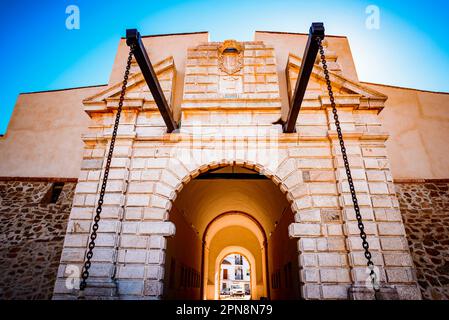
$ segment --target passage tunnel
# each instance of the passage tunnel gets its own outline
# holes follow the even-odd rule
[[[288,226],[295,220],[286,197],[270,179],[260,176],[258,172],[236,166],[226,166],[200,176],[190,182],[182,189],[173,205],[169,218],[176,226],[176,235],[168,240],[165,260],[164,295],[165,299],[220,299],[220,264],[228,254],[240,254],[249,260],[251,273],[251,299],[299,299],[299,278],[297,241],[288,237]]]

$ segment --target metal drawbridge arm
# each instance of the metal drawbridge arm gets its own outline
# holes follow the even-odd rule
[[[301,106],[310,77],[317,55],[319,48],[318,41],[317,43],[318,38],[323,39],[324,37],[324,27],[323,23],[313,23],[309,31],[309,35],[302,61],[295,89],[287,119],[283,125],[283,133],[291,133],[295,132],[296,123]]]
[[[175,121],[171,110],[166,100],[157,77],[142,41],[140,33],[135,29],[128,29],[126,32],[126,43],[133,49],[133,53],[153,97],[160,112],[167,127],[167,132],[170,133],[179,128],[178,125]]]

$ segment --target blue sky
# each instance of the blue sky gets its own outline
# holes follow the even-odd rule
[[[107,83],[119,38],[124,35],[126,28],[138,28],[142,34],[156,34],[201,31],[209,31],[211,42],[231,38],[241,40],[253,40],[254,30],[266,30],[296,32],[307,32],[312,21],[324,21],[328,34],[348,35],[360,80],[429,90],[449,92],[449,82],[446,75],[449,70],[449,38],[446,31],[449,18],[449,4],[444,1],[386,1],[382,0],[364,1],[282,1],[246,0],[199,1],[144,1],[44,0],[38,1],[2,0],[0,4],[0,34],[3,44],[0,53],[1,86],[0,103],[0,134],[5,133],[18,93],[25,92],[58,89]],[[80,10],[80,30],[67,30],[65,23],[67,16],[65,12],[68,5],[77,5]],[[376,5],[380,10],[380,29],[370,30],[365,27],[366,14],[365,10],[368,5]]]

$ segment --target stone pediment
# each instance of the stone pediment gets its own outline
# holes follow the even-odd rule
[[[260,41],[240,42],[233,40],[227,40],[223,42],[209,42],[190,48],[187,53],[186,70],[185,74],[182,109],[215,109],[242,108],[247,109],[251,108],[280,109],[281,103],[275,55],[274,48]]]
[[[336,100],[337,105],[355,106],[358,109],[377,109],[381,111],[388,97],[381,93],[361,84],[351,80],[336,72],[329,71],[329,74]],[[312,108],[313,109],[330,106],[330,102],[324,75],[324,71],[321,65],[316,63],[313,68],[305,96],[303,102],[302,109]],[[289,55],[286,71],[289,99],[292,98],[301,65],[302,59],[293,54]]]
[[[158,109],[142,74],[135,60],[133,59],[125,97],[124,108]],[[122,87],[122,82],[118,82],[110,86],[96,94],[83,100],[85,111],[89,114],[96,112],[106,112],[111,108],[117,108]],[[175,81],[176,77],[176,70],[173,57],[171,56],[153,65],[155,71],[168,104],[172,105]]]

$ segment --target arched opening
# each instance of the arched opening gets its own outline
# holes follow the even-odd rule
[[[229,254],[237,253],[246,257],[250,264],[251,268],[251,299],[258,299],[268,296],[266,262],[267,256],[266,236],[262,227],[254,218],[247,214],[242,212],[226,212],[218,216],[211,221],[206,228],[203,238],[202,259],[203,264],[202,283],[202,295],[203,299],[219,299],[220,275],[220,262]]]
[[[297,241],[288,237],[288,227],[294,220],[294,215],[286,196],[275,183],[255,170],[235,165],[225,165],[201,174],[184,186],[173,203],[168,219],[176,225],[176,235],[168,239],[165,258],[164,297],[168,299],[220,299],[220,264],[227,254],[238,253],[243,255],[249,260],[251,276],[251,299],[298,299],[300,290]]]

